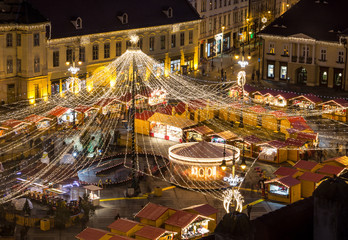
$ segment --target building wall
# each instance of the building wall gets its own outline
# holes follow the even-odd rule
[[[282,37],[263,35],[264,42],[263,49],[264,53],[263,64],[263,71],[262,75],[263,79],[267,79],[277,81],[287,81],[294,84],[313,86],[322,86],[330,88],[345,89],[347,90],[347,80],[344,81],[345,72],[346,52],[343,44],[317,41],[301,34],[290,37]],[[281,74],[281,67],[287,68],[286,74]],[[273,75],[271,74],[272,70],[269,69],[273,66]]]

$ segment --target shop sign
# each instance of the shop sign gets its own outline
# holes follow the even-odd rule
[[[191,176],[201,178],[207,178],[216,177],[216,167],[193,167],[192,165],[191,170]]]

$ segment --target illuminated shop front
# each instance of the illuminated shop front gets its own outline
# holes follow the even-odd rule
[[[161,89],[155,89],[151,94],[148,101],[148,104],[152,106],[155,105],[162,104],[166,104],[166,96],[167,94],[165,90]]]
[[[276,178],[265,182],[265,184],[267,184],[268,195],[268,199],[280,202],[288,203],[292,203],[297,201],[301,199],[301,182],[298,180],[290,176],[286,176],[284,177]]]
[[[225,160],[227,165],[232,165],[233,158],[238,163],[240,155],[240,150],[233,146],[226,144],[226,145],[218,143],[200,142],[195,142],[193,143],[184,143],[175,145],[169,148],[169,157],[171,164],[172,171],[181,184],[188,187],[199,189],[210,189],[221,185],[224,177],[226,177],[228,173],[220,169],[220,165],[225,158]],[[224,146],[225,148],[225,157],[224,154]]]
[[[260,144],[258,145],[260,149],[259,160],[264,161],[266,161],[276,163],[280,163],[286,161],[287,161],[287,151],[286,147],[289,145],[287,143],[276,140],[274,140],[269,142]]]
[[[197,220],[197,221],[192,223],[186,227],[182,230],[181,239],[191,239],[197,237],[199,237],[205,234],[209,233],[208,226],[208,224],[209,220]]]
[[[302,95],[294,97],[290,99],[289,98],[290,104],[290,105],[296,107],[300,109],[315,109],[319,103],[320,104],[322,101],[322,100],[314,95]]]
[[[208,135],[213,133],[214,131],[208,127],[204,125],[201,126],[189,129],[186,132],[186,138],[188,142],[192,142],[193,141],[197,142],[202,141],[206,138],[207,138]]]
[[[322,116],[324,118],[332,119],[344,122],[347,122],[347,115],[348,101],[347,101],[343,99],[334,99],[336,100],[331,100],[320,104],[318,104],[322,106],[323,113]]]
[[[67,124],[74,122],[74,119],[75,119],[75,122],[77,122],[77,114],[76,112],[71,110],[71,109],[60,106],[57,106],[54,108],[49,112],[48,111],[48,116],[50,116],[50,118],[56,118],[58,123],[62,125]],[[74,118],[74,114],[75,114],[75,118]]]
[[[51,119],[49,118],[37,115],[31,115],[27,117],[23,120],[33,123],[34,123],[35,127],[40,130],[44,130],[49,128],[50,126]]]

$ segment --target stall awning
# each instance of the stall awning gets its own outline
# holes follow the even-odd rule
[[[88,106],[78,105],[80,106],[77,106],[74,110],[78,112],[83,113],[87,112],[91,110],[98,110],[94,107]]]
[[[182,129],[194,126],[195,125],[197,125],[197,123],[191,120],[184,118],[177,117],[169,115],[158,113],[156,113],[147,120],[150,122],[159,122],[168,125],[180,128]]]
[[[292,176],[286,176],[284,177],[272,179],[268,181],[265,182],[265,184],[276,183],[278,183],[285,186],[289,188],[293,186],[297,185],[301,183],[300,181],[296,179],[291,177]]]
[[[202,135],[207,135],[213,133],[214,131],[208,127],[204,125],[202,126],[197,127],[190,129]]]
[[[8,119],[10,120],[6,120],[5,122],[2,122],[2,125],[5,127],[14,128],[12,129],[20,127],[24,125],[26,125],[30,124],[24,121],[12,119]]]
[[[257,144],[263,141],[259,138],[253,135],[251,135],[249,136],[243,137],[243,140],[248,143],[251,144]]]
[[[216,135],[223,139],[228,140],[230,140],[238,138],[238,135],[237,135],[230,131],[225,131],[218,133],[214,133],[214,135]]]
[[[92,185],[87,185],[89,186],[84,186],[82,187],[88,190],[93,191],[101,190],[104,189],[98,186]]]
[[[59,106],[54,107],[56,108],[53,108],[53,109],[46,114],[57,117],[60,117],[71,109],[65,107]]]
[[[44,120],[48,120],[48,121],[52,119],[43,116],[35,115],[33,115],[35,114],[31,115],[25,118],[24,120],[30,122],[37,123]]]

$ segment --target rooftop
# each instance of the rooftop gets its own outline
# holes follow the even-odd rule
[[[194,221],[199,215],[179,210],[180,211],[175,212],[172,216],[165,221],[165,225],[166,224],[179,227],[182,228],[184,228]]]
[[[282,167],[280,167],[273,173],[274,175],[283,176],[292,176],[299,171],[296,171],[298,170],[292,168],[284,167],[280,166]]]
[[[152,220],[156,220],[164,214],[164,213],[170,208],[155,204],[150,202],[141,210],[136,214],[136,217]]]
[[[299,180],[303,180],[317,183],[323,179],[323,178],[327,176],[324,175],[310,172],[305,172],[305,173],[300,176],[299,175]]]
[[[337,175],[341,173],[344,169],[343,167],[340,167],[328,165],[324,165],[322,168],[318,169],[318,173],[328,174]]]
[[[119,218],[121,219],[118,219],[108,226],[108,228],[116,230],[122,232],[126,233],[134,227],[141,223],[139,223],[131,220],[125,219]]]
[[[308,170],[311,170],[317,166],[317,163],[316,162],[308,161],[300,160],[292,167],[296,168]]]
[[[155,240],[157,239],[166,232],[166,230],[161,228],[158,228],[150,226],[144,226],[144,227],[136,232],[135,233],[136,236],[139,236],[147,239],[151,239]]]
[[[98,240],[102,237],[110,232],[104,230],[93,228],[86,227],[88,228],[85,229],[77,235],[76,234],[76,238],[86,240]]]

